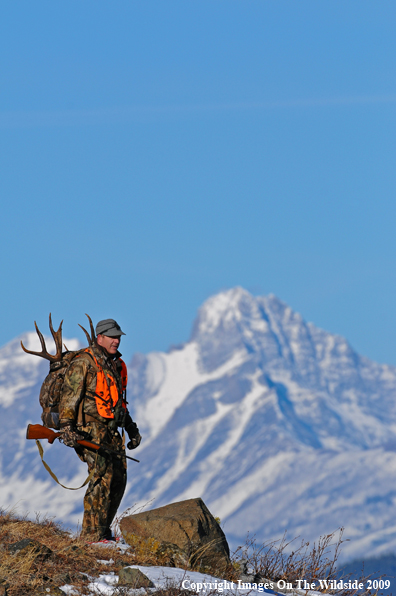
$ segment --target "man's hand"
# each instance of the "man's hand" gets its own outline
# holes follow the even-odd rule
[[[60,429],[61,436],[59,438],[66,446],[74,448],[78,447],[78,440],[83,440],[85,437],[77,432],[71,425],[67,425]]]
[[[127,448],[130,450],[134,449],[140,445],[141,440],[141,436],[137,427],[136,423],[132,422],[126,429],[127,432],[130,440],[127,445]]]

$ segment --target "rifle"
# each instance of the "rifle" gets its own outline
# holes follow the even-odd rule
[[[54,442],[56,438],[61,438],[62,433],[53,431],[49,428],[43,426],[39,424],[28,424],[27,428],[26,437],[28,439],[47,439],[50,444]],[[104,451],[116,455],[120,457],[125,457],[140,464],[140,461],[136,459],[111,449],[83,439],[77,441],[78,445],[99,451]]]

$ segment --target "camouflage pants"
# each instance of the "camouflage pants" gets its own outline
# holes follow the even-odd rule
[[[81,460],[88,464],[88,472],[95,470],[84,497],[84,514],[82,526],[82,536],[97,539],[107,538],[111,535],[110,526],[115,516],[125,490],[127,474],[125,457],[119,457],[108,454],[104,454],[85,448],[77,448],[77,453]],[[117,432],[111,433],[105,425],[90,422],[85,427],[78,427],[89,434],[92,441],[114,450],[123,452],[121,435]]]

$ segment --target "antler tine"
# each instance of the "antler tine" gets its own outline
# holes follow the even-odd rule
[[[63,319],[61,322],[57,331],[55,332],[53,328],[52,321],[51,312],[49,315],[49,324],[50,330],[54,340],[56,348],[56,355],[52,358],[56,359],[54,361],[60,360],[61,359],[62,351],[62,329]]]
[[[89,346],[90,346],[92,342],[90,337],[88,333],[84,327],[82,325],[78,324],[80,327],[84,332],[86,336]]]
[[[61,360],[61,351],[60,354],[57,346],[57,354],[53,355],[49,354],[46,347],[45,340],[37,325],[35,320],[34,322],[37,334],[40,340],[42,350],[41,352],[33,351],[26,349],[21,340],[21,346],[24,351],[29,354],[36,355],[44,358],[48,360],[52,363]],[[50,316],[50,326],[51,332],[53,332],[51,320],[51,314]]]
[[[42,349],[42,351],[47,353],[47,351],[44,337],[40,331],[36,323],[36,321],[34,322],[37,334],[39,337]]]
[[[89,318],[88,319],[90,324],[91,336],[89,334],[85,328],[81,325],[79,324],[80,327],[84,332],[86,336],[89,346],[90,346],[95,343],[96,340],[95,333],[93,326],[92,321],[88,314],[85,315]]]
[[[43,351],[46,350],[45,342],[43,336],[39,330],[36,321],[34,321],[34,326],[35,324],[36,331],[39,337],[42,348]],[[37,352],[29,350],[24,346],[22,340],[21,342],[21,346],[23,350],[27,353],[39,356],[43,355],[42,354],[41,352]],[[42,356],[45,357],[47,356]]]
[[[90,317],[87,313],[85,313],[88,319],[90,324],[91,336],[92,343],[94,343],[96,339],[96,336],[92,321]]]

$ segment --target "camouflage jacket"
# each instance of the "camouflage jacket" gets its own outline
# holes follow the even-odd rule
[[[132,418],[122,405],[123,390],[122,389],[120,353],[117,353],[114,359],[110,357],[98,346],[94,345],[91,349],[98,363],[103,369],[106,374],[110,374],[116,380],[119,398],[115,407],[114,418],[106,418],[101,416],[98,411],[94,395],[96,387],[96,377],[97,367],[92,357],[85,351],[80,352],[72,361],[65,375],[59,407],[59,416],[61,427],[69,423],[73,426],[85,426],[89,422],[95,422],[115,428],[122,425],[119,423],[123,420],[122,426],[127,427],[132,422]]]

